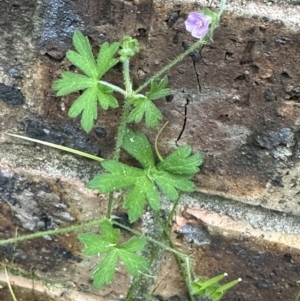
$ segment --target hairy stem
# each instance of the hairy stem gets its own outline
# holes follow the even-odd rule
[[[138,231],[132,229],[121,224],[117,222],[113,221],[113,223],[139,237],[143,236],[149,241],[172,253],[177,254],[181,259],[182,257],[185,261],[185,258],[188,257],[188,256],[180,252],[169,247],[157,240]]]
[[[125,97],[121,119],[117,134],[116,141],[116,145],[114,151],[113,160],[119,161],[121,149],[125,133],[126,127],[127,122],[130,111],[130,107],[131,103],[128,98],[132,93],[132,85],[130,77],[129,63],[129,59],[128,59],[123,62],[123,72],[124,80],[126,91],[126,97]],[[107,215],[106,213],[107,218],[110,218],[113,208],[113,195],[112,191],[109,195],[109,200],[108,204]]]
[[[124,81],[126,92],[126,96],[131,95],[132,93],[132,83],[130,77],[130,63],[129,59],[126,59],[123,63],[123,73]]]
[[[100,224],[104,219],[102,218],[98,219],[87,222],[82,223],[82,224],[70,226],[65,228],[56,229],[52,230],[42,231],[26,235],[24,235],[17,237],[7,239],[3,240],[0,240],[0,245],[2,245],[10,243],[20,242],[26,240],[32,239],[48,235],[56,235],[58,234],[82,230],[85,228],[96,226]]]
[[[218,17],[219,19],[220,17],[224,11],[226,6],[226,0],[221,0],[219,8]]]
[[[201,45],[205,43],[205,39],[201,39],[196,42],[188,49],[176,58],[155,74],[143,84],[134,91],[134,93],[138,93],[146,87],[153,81],[160,77],[160,76],[166,72],[171,68],[196,49]]]
[[[100,80],[99,83],[105,86],[110,88],[114,91],[119,93],[125,96],[126,96],[126,91],[115,85],[105,81]]]
[[[180,272],[182,277],[186,283],[190,297],[190,301],[195,301],[195,299],[192,293],[191,288],[191,272],[189,259],[185,258],[186,266],[186,268],[184,268],[183,263],[182,265],[181,259],[175,252],[174,254],[175,260]],[[179,201],[179,197],[176,202],[174,204],[172,210],[166,223],[164,223],[158,215],[156,211],[152,211],[155,217],[155,218],[160,225],[164,232],[164,236],[167,238],[169,245],[172,249],[176,250],[176,247],[172,241],[169,234],[169,229],[168,225],[169,225],[174,214]]]
[[[125,301],[131,301],[134,293],[135,293],[140,284],[144,277],[144,275],[142,274],[140,274],[137,280],[131,286],[127,294]],[[160,249],[159,245],[158,247],[157,245],[151,257],[149,262],[149,266],[151,266],[157,257]]]

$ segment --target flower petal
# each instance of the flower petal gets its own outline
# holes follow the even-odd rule
[[[190,32],[193,32],[191,31],[195,28],[193,27],[196,27],[196,24],[188,19],[184,22],[185,24],[186,30]]]
[[[201,13],[195,12],[191,12],[188,16],[187,20],[185,22],[185,26],[187,31],[191,32],[192,36],[199,39],[204,37],[207,33],[209,29],[209,26],[211,22],[211,18]]]
[[[199,39],[205,36],[207,32],[207,28],[199,27],[195,26],[191,32],[192,36]]]
[[[200,13],[196,12],[191,12],[188,16],[188,20],[195,23],[199,21],[204,15]]]

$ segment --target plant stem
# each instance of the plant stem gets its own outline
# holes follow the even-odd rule
[[[11,295],[13,299],[13,301],[18,301],[11,286],[9,278],[6,267],[4,267],[5,272],[6,276],[6,278],[9,290]]]
[[[113,223],[122,228],[126,230],[139,237],[143,236],[149,241],[172,253],[176,254],[181,258],[185,259],[188,256],[184,254],[167,246],[159,241],[138,231],[132,229],[121,224],[117,222],[113,221]]]
[[[125,133],[127,121],[130,110],[130,102],[125,99],[125,103],[123,107],[123,111],[120,124],[118,128],[118,131],[116,140],[116,144],[114,152],[113,159],[114,160],[118,161],[120,156],[120,152],[123,141],[123,140]],[[109,198],[107,211],[106,218],[110,218],[113,208],[113,192],[109,192]]]
[[[132,300],[132,297],[134,293],[140,284],[144,276],[143,274],[140,274],[137,280],[131,286],[127,294],[125,301],[129,301]],[[157,246],[156,247],[150,259],[149,266],[151,266],[155,259],[158,255],[160,248],[161,247]]]
[[[176,58],[155,74],[143,84],[137,88],[134,92],[134,93],[138,93],[146,87],[153,81],[160,77],[160,76],[166,72],[172,67],[175,65],[192,52],[201,45],[205,43],[205,39],[201,39],[196,42],[188,49]]]
[[[186,270],[182,264],[180,257],[176,254],[174,252],[173,256],[174,255],[177,265],[180,271],[182,277],[185,281],[187,286],[191,301],[195,301],[194,297],[191,291],[191,275],[189,258],[187,257],[185,258],[186,264]],[[176,202],[174,204],[168,219],[166,223],[164,224],[160,217],[158,215],[156,211],[152,210],[153,213],[156,219],[162,228],[166,238],[168,239],[169,246],[173,249],[176,250],[176,248],[171,239],[169,233],[168,225],[169,225],[173,216],[179,201],[179,197]]]
[[[220,18],[225,9],[226,5],[226,0],[221,0],[219,8],[218,17],[219,18]]]
[[[143,275],[140,275],[136,282],[132,285],[131,286],[126,298],[125,301],[130,301],[135,291],[135,290],[141,282],[143,278]],[[153,262],[157,256],[160,249],[160,246],[157,246],[151,257],[149,266],[152,265]],[[175,202],[169,216],[166,224],[168,225],[170,223],[176,208],[178,202],[179,201]],[[161,238],[162,239],[167,236],[167,237],[169,236],[165,234],[168,232],[164,231],[163,232]],[[176,260],[178,257],[179,256],[175,256]]]
[[[115,85],[105,81],[100,80],[99,83],[103,85],[112,89],[113,91],[118,92],[123,95],[126,96],[126,91]]]
[[[158,149],[158,140],[161,133],[165,127],[168,123],[170,121],[167,121],[161,128],[156,136],[155,141],[155,150],[158,157],[160,161],[163,161],[163,158],[160,153]]]
[[[299,301],[300,295],[300,291],[299,291],[294,301]]]
[[[52,230],[44,231],[37,232],[32,234],[24,235],[17,237],[7,239],[3,240],[0,240],[0,245],[4,245],[5,244],[19,242],[40,237],[47,235],[55,235],[63,233],[71,232],[81,230],[85,228],[96,226],[100,224],[104,219],[102,218],[100,219],[94,220],[77,225],[70,226],[65,228],[56,229]]]
[[[114,150],[113,159],[114,160],[119,161],[121,148],[123,141],[125,133],[126,127],[127,122],[130,111],[130,107],[131,103],[128,98],[128,96],[132,95],[132,85],[130,77],[129,63],[129,59],[126,59],[123,63],[123,70],[124,82],[126,90],[123,108],[120,124],[118,128],[118,131],[116,139],[116,145]],[[108,207],[106,217],[110,218],[113,208],[113,194],[112,191],[109,195]]]
[[[56,148],[60,150],[67,151],[65,152],[73,153],[77,155],[91,159],[100,162],[102,162],[104,159],[81,151],[70,148],[56,144],[40,140],[39,140],[24,136],[10,133],[5,133],[8,135],[25,140],[31,141],[37,143],[52,147],[52,148]]]
[[[123,74],[125,87],[126,93],[126,97],[132,94],[132,83],[130,77],[130,63],[129,59],[126,59],[123,63]]]

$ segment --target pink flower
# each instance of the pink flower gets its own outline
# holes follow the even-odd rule
[[[199,39],[203,38],[207,33],[208,31],[211,20],[209,17],[197,12],[191,12],[188,16],[187,20],[185,22],[186,30],[190,32],[191,32],[192,36]]]

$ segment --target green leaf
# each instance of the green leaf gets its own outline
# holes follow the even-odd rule
[[[92,79],[84,75],[74,73],[66,71],[62,73],[62,78],[57,80],[53,83],[52,88],[53,90],[57,91],[57,96],[61,96],[64,95],[81,90],[82,90],[93,87],[95,85],[95,81]]]
[[[126,128],[126,134],[125,134],[122,146],[125,150],[137,160],[139,161],[144,168],[148,168],[149,167],[154,166],[154,159],[153,154],[150,143],[145,135],[141,133],[136,133],[131,130],[132,129]]]
[[[81,120],[81,125],[83,129],[87,132],[88,132],[92,129],[93,125],[93,121],[97,118],[97,86],[92,86],[94,87],[89,88],[83,92],[83,93],[73,104],[69,110],[69,114],[68,112],[69,117],[76,117],[80,114],[82,113]]]
[[[104,86],[97,83],[89,88],[85,90],[81,96],[75,101],[69,110],[69,117],[73,118],[77,116],[82,113],[81,120],[81,125],[86,132],[88,132],[92,129],[94,120],[96,120],[98,115],[97,110],[97,100],[101,104],[102,108],[106,110],[109,106],[110,107],[114,108],[118,106],[117,100],[111,95],[111,90],[109,90]]]
[[[142,213],[146,200],[153,210],[159,210],[160,205],[157,186],[172,200],[176,200],[179,196],[179,191],[190,192],[195,191],[195,186],[191,179],[194,174],[199,170],[198,166],[202,163],[202,158],[200,154],[191,155],[191,148],[187,147],[182,147],[176,150],[163,161],[159,163],[155,166],[153,155],[149,142],[144,134],[136,133],[127,128],[122,147],[140,162],[144,169],[133,167],[127,165],[113,160],[104,161],[100,164],[109,172],[100,174],[93,178],[87,185],[88,188],[97,189],[102,193],[110,192],[125,188],[129,190],[125,196],[123,207],[128,209],[130,222],[136,221]]]
[[[80,242],[84,245],[85,245],[84,254],[87,255],[96,255],[101,253],[105,253],[109,251],[111,247],[110,246],[110,242],[104,240],[98,235],[94,233],[83,233],[78,235],[78,238]]]
[[[108,252],[110,249],[118,243],[120,236],[120,232],[118,229],[114,229],[111,224],[110,221],[106,220],[100,224],[100,228],[102,236],[102,237],[94,233],[86,233],[80,234],[79,233],[78,238],[81,243],[85,245],[84,254],[87,255],[95,255]]]
[[[106,220],[100,224],[101,233],[103,237],[103,239],[107,241],[112,245],[117,245],[120,238],[120,230],[116,229],[114,229],[110,221]]]
[[[124,264],[127,269],[131,275],[135,277],[138,275],[139,271],[143,271],[147,269],[148,265],[148,261],[142,256],[135,254],[132,253],[125,250],[120,250],[119,249],[118,254],[121,260]]]
[[[113,279],[117,263],[118,255],[118,251],[117,249],[113,249],[97,266],[92,275],[93,281],[93,286],[98,289],[100,289],[103,285],[107,285],[111,283]]]
[[[118,258],[122,261],[131,275],[136,276],[139,271],[145,270],[148,266],[148,261],[142,256],[135,253],[141,251],[144,247],[146,243],[146,237],[133,237],[128,241],[120,245],[120,231],[113,228],[111,221],[105,220],[100,224],[101,236],[94,233],[83,233],[78,235],[79,241],[85,245],[84,254],[89,256],[107,253],[107,254],[96,267],[92,275],[94,281],[94,285],[97,289],[106,284],[110,284],[113,280]]]
[[[198,153],[191,156],[191,151],[192,151],[190,146],[181,146],[162,161],[157,165],[157,169],[168,171],[168,172],[180,175],[192,175],[200,171],[198,167],[203,163],[203,156]]]
[[[146,93],[146,97],[150,100],[155,100],[166,96],[170,94],[171,93],[171,89],[167,88],[166,87],[168,83],[168,79],[166,75],[159,83],[152,81],[151,84],[150,91]]]
[[[57,91],[57,96],[60,96],[77,91],[84,91],[73,104],[69,111],[69,116],[74,118],[81,114],[81,125],[86,132],[89,132],[92,128],[95,119],[97,119],[97,101],[103,109],[107,110],[109,107],[114,108],[118,107],[118,102],[113,96],[113,90],[99,83],[99,81],[104,74],[118,62],[118,59],[114,58],[120,44],[116,42],[109,45],[107,42],[103,44],[99,51],[97,62],[95,61],[89,41],[80,31],[76,30],[73,36],[73,42],[76,51],[70,50],[67,53],[67,57],[71,63],[80,69],[85,75],[69,72],[63,72],[61,78],[55,81],[52,86],[53,90]]]
[[[147,173],[147,171],[133,167],[127,165],[113,160],[108,160],[101,163],[106,170],[110,172],[109,174],[105,173],[95,176],[87,185],[88,188],[93,189],[97,189],[103,193],[111,192],[120,189],[127,188],[131,188],[125,198],[123,206],[129,211],[129,218],[131,222],[136,221],[143,212],[145,202],[147,199],[151,207],[155,210],[159,210],[159,201],[158,192],[155,186],[150,179]]]
[[[91,189],[97,189],[103,193],[111,192],[119,189],[126,188],[130,187],[134,185],[137,179],[144,176],[143,170],[133,167],[127,165],[113,160],[107,160],[100,163],[106,170],[110,172],[109,174],[105,173],[95,176],[92,180],[87,183],[87,187]]]
[[[73,43],[77,52],[71,50],[67,51],[66,55],[69,61],[74,65],[79,68],[88,76],[92,78],[97,78],[97,76],[98,72],[97,67],[91,48],[88,38],[83,35],[79,30],[75,30],[74,34],[73,35]]]
[[[115,58],[114,57],[120,46],[120,43],[116,42],[115,42],[110,45],[106,42],[101,46],[101,47],[99,52],[97,61],[98,73],[97,77],[99,78],[101,77],[109,70],[115,65],[117,64],[119,60]]]
[[[104,110],[106,110],[110,107],[112,108],[116,108],[118,107],[118,103],[115,97],[112,96],[113,90],[101,84],[98,84],[97,86],[98,88],[97,93],[97,98],[101,106]]]
[[[169,172],[163,171],[162,172],[158,172],[154,175],[153,176],[156,183],[159,187],[170,199],[174,201],[178,199],[179,195],[177,190],[185,192],[191,192],[195,191],[195,187],[194,182],[190,181],[190,177],[180,176],[168,173]]]
[[[192,284],[193,294],[207,297],[213,301],[219,301],[227,290],[231,288],[241,281],[241,279],[234,280],[224,285],[219,284],[219,281],[223,279],[223,278],[228,275],[225,273],[212,278],[207,280],[199,279],[195,280]]]
[[[136,178],[135,185],[129,192],[126,196],[123,204],[123,208],[128,209],[129,219],[132,222],[136,221],[140,217],[143,212],[144,205],[146,200],[147,200],[152,209],[156,211],[159,209],[159,199],[158,192],[154,184],[145,174],[143,177]]]
[[[133,104],[135,107],[130,113],[128,117],[128,122],[133,122],[138,123],[142,120],[143,116],[145,116],[146,126],[148,127],[155,128],[163,117],[162,114],[159,109],[155,106],[153,102],[147,98],[140,98],[140,99],[133,102]]]
[[[159,109],[154,105],[153,100],[155,100],[166,96],[170,94],[171,90],[167,88],[168,80],[166,76],[159,82],[152,81],[151,84],[150,91],[146,93],[146,97],[138,97],[132,100],[132,105],[133,103],[134,108],[129,115],[128,122],[133,122],[139,123],[142,119],[145,115],[146,126],[152,128],[156,127],[163,116]]]
[[[121,248],[124,249],[125,249],[130,252],[137,252],[143,250],[147,242],[147,241],[146,237],[136,237],[134,236],[129,240],[121,245]]]
[[[217,301],[221,299],[225,293],[226,291],[230,289],[241,281],[243,280],[240,278],[236,280],[234,280],[221,286],[217,288],[211,296],[211,297],[213,301]]]

